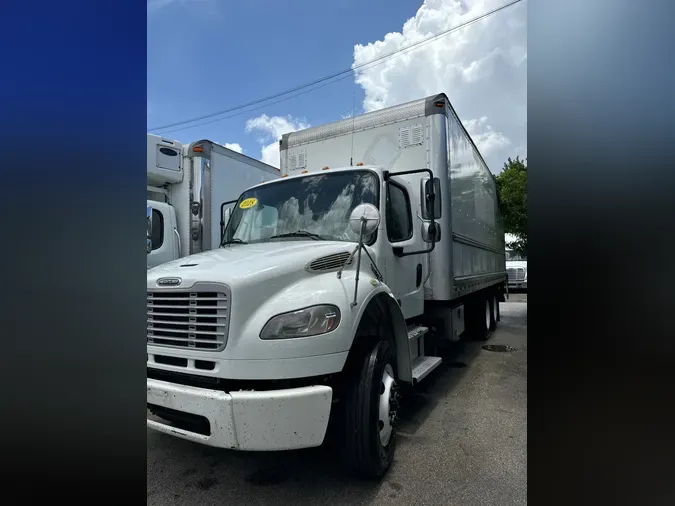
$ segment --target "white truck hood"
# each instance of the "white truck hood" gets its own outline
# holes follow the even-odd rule
[[[295,272],[304,271],[306,265],[313,260],[330,254],[353,251],[357,244],[349,242],[302,240],[278,241],[255,244],[236,244],[193,255],[159,265],[147,271],[147,288],[157,288],[157,280],[168,277],[180,278],[180,284],[176,288],[183,287],[187,288],[197,282],[223,282],[233,287],[237,285],[268,281]]]
[[[507,261],[506,264],[506,268],[522,268],[527,269],[527,261]]]

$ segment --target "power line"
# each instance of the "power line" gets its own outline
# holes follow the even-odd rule
[[[256,107],[250,108],[225,116],[215,118],[192,125],[169,129],[162,132],[164,134],[183,130],[214,123],[252,112],[258,110],[263,109],[272,105],[287,101],[302,95],[319,89],[351,77],[351,74],[346,74],[330,81],[325,82],[313,88],[290,95],[284,97],[274,101],[261,104],[255,101]],[[368,69],[384,63],[386,61],[380,61],[371,64],[369,63]]]
[[[182,130],[231,118],[296,97],[342,80],[355,74],[360,70],[365,70],[383,63],[391,58],[404,54],[436,40],[448,34],[477,22],[518,3],[523,0],[515,0],[472,19],[406,46],[390,52],[368,61],[295,87],[272,95],[223,110],[149,129],[148,131],[165,130],[163,133],[167,133]],[[251,107],[258,106],[235,114],[213,119],[214,117]],[[261,104],[302,90],[307,90],[270,103]],[[201,122],[197,124],[169,130],[166,129],[196,122]],[[211,121],[202,122],[200,121],[210,119]]]
[[[254,104],[259,104],[255,107],[224,116],[215,118],[192,125],[184,126],[179,126],[178,128],[174,128],[160,132],[163,134],[174,132],[218,122],[268,107],[272,105],[287,101],[296,97],[316,90],[345,79],[351,77],[351,75],[345,75],[334,80],[326,82],[311,89],[290,95],[284,97],[274,101],[265,103],[260,105],[259,102],[254,102]]]

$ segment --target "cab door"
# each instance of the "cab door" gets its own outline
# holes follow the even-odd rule
[[[421,253],[400,257],[396,256],[396,252],[404,251],[409,252],[424,250],[429,246],[422,239],[420,214],[415,196],[413,181],[420,178],[402,176],[390,178],[385,184],[385,227],[389,250],[385,256],[386,260],[386,284],[391,288],[400,304],[405,319],[423,314],[424,306],[424,282],[428,272],[428,262],[425,254]]]

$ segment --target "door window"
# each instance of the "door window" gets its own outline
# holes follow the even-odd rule
[[[393,243],[404,241],[412,238],[413,234],[411,205],[407,191],[399,185],[391,182],[387,184],[386,217],[387,236],[390,242]]]
[[[151,235],[152,249],[153,251],[159,249],[163,245],[164,233],[164,222],[162,213],[155,209],[152,209],[152,228]]]

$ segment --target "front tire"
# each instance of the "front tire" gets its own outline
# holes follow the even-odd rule
[[[346,465],[360,477],[373,479],[380,478],[386,473],[393,459],[396,443],[396,410],[398,406],[398,389],[396,383],[394,348],[389,341],[379,340],[373,346],[356,353],[345,393],[344,418],[344,441],[343,448]]]

